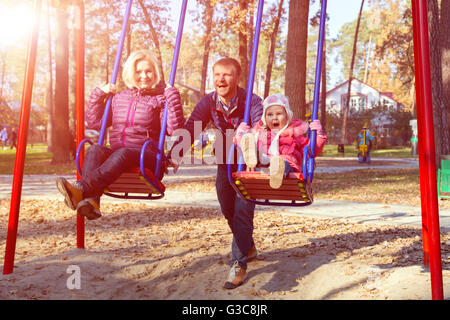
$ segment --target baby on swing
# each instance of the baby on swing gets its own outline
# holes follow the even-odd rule
[[[263,103],[263,115],[260,121],[251,129],[247,123],[242,122],[237,129],[234,142],[241,148],[245,163],[248,169],[252,170],[257,166],[269,166],[270,179],[269,183],[272,188],[277,189],[281,187],[284,178],[291,172],[301,172],[303,154],[305,146],[309,143],[309,138],[305,137],[308,129],[308,123],[293,117],[293,112],[291,111],[287,97],[281,94],[275,94],[266,98]],[[309,126],[310,130],[316,130],[317,134],[316,145],[315,149],[317,154],[321,152],[327,140],[326,136],[322,130],[320,120],[313,120]],[[257,151],[260,154],[258,159]]]

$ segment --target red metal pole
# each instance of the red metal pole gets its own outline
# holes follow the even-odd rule
[[[23,177],[29,122],[36,60],[38,39],[39,33],[40,15],[42,4],[42,0],[34,0],[34,6],[33,27],[29,42],[27,56],[23,90],[21,102],[21,109],[19,122],[18,139],[15,161],[10,208],[9,220],[4,262],[3,274],[9,274],[13,272],[14,260],[18,226]]]
[[[441,255],[440,241],[439,210],[437,198],[437,187],[435,157],[432,98],[430,67],[429,40],[428,33],[427,0],[412,0],[413,18],[416,24],[414,40],[414,47],[415,53],[418,57],[419,64],[414,67],[420,69],[418,73],[419,79],[416,78],[416,86],[420,91],[422,103],[417,105],[417,115],[422,119],[418,124],[419,144],[419,162],[421,162],[421,175],[426,173],[426,180],[421,178],[421,190],[422,202],[425,202],[427,220],[429,229],[430,263],[430,269],[432,296],[433,300],[443,300],[443,289]]]
[[[85,18],[84,1],[77,1],[78,9],[78,15],[77,24],[75,27],[77,40],[76,63],[76,105],[77,131],[76,133],[77,147],[84,138],[84,100],[85,94],[84,87],[85,89],[84,80],[85,72],[84,68],[85,64],[85,37],[84,39],[85,31]],[[85,249],[85,222],[84,217],[77,215],[77,248]],[[80,159],[81,168],[83,164],[84,150],[81,150]],[[81,179],[81,176],[77,172],[77,180]]]
[[[421,201],[422,221],[422,232],[423,252],[424,266],[429,266],[429,240],[428,219],[426,201]],[[418,23],[419,19],[417,15],[419,13],[415,8],[415,2],[412,2],[413,13],[415,16],[413,19],[413,31],[414,43],[419,43],[419,39],[417,38],[419,34]],[[427,172],[424,167],[423,162],[419,162],[420,170],[420,184],[422,185],[428,181]],[[422,86],[418,85],[416,87],[416,105],[424,105],[423,101]],[[418,53],[414,55],[415,66],[419,66],[420,64],[420,54]],[[417,80],[422,78],[420,72],[420,68],[416,67],[415,70],[415,77]],[[418,116],[416,111],[417,124],[418,128],[422,128],[422,117]],[[421,194],[421,199],[426,199],[425,191],[422,187],[420,190]],[[418,144],[419,154],[422,154],[421,148],[422,144],[420,143]],[[423,135],[419,135],[420,138]]]

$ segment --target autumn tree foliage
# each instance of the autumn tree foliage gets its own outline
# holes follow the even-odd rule
[[[258,0],[191,0],[184,31],[175,85],[181,90],[187,116],[198,98],[212,90],[211,64],[222,56],[234,57],[241,62],[243,71],[242,87],[246,88],[253,41],[255,19]],[[296,117],[304,118],[312,87],[308,84],[314,80],[317,45],[317,26],[309,24],[309,9],[318,4],[319,0],[274,0],[265,2],[254,86],[254,92],[262,97],[277,92],[284,92],[289,98]],[[383,92],[388,91],[413,114],[415,109],[414,52],[412,37],[412,19],[410,2],[406,0],[368,0],[361,18],[354,59],[353,76]],[[72,0],[48,0],[43,13],[48,15],[43,19],[38,60],[42,62],[37,66],[34,99],[39,106],[48,106],[42,121],[49,124],[49,132],[55,132],[55,162],[68,160],[69,128],[74,128],[73,100],[74,68],[73,53],[75,49],[73,26],[74,12]],[[97,86],[110,81],[122,25],[126,1],[93,0],[84,2],[86,11],[85,90],[87,95]],[[163,0],[136,0],[133,4],[125,46],[121,60],[122,65],[130,51],[144,48],[152,50],[166,81],[169,75],[179,14],[178,7],[181,1]],[[433,78],[436,134],[440,140],[441,154],[448,154],[450,106],[446,103],[450,98],[450,41],[445,33],[450,21],[450,1],[428,0],[432,48]],[[0,78],[2,99],[7,101],[20,99],[24,66],[21,59],[26,49],[26,44],[0,52]],[[342,67],[340,80],[344,81],[349,76],[357,16],[352,21],[344,25],[334,39],[327,37],[326,54],[328,65],[339,63]],[[322,76],[322,89],[330,89],[333,85],[326,85],[331,75],[326,67]],[[117,81],[122,89],[120,69]],[[321,109],[322,119],[327,119],[325,110]]]

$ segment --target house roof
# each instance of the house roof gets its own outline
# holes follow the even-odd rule
[[[380,93],[380,95],[388,98],[400,105],[404,105],[403,104],[394,99],[392,93],[386,92],[381,92],[368,84],[356,78],[352,78],[352,81],[356,81],[355,80],[368,87]],[[348,85],[349,80],[347,78],[347,80],[343,82],[335,87],[326,92],[326,94],[327,96],[333,92],[337,90],[343,86],[345,85],[349,86]],[[314,103],[312,99],[311,101],[307,102],[307,105]]]

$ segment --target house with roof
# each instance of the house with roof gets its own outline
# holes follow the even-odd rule
[[[382,92],[359,80],[360,79],[353,78],[351,84],[349,110],[349,115],[367,110],[376,106],[379,105],[385,106],[389,111],[400,111],[404,109],[404,105],[394,99],[392,92]],[[337,115],[343,115],[347,101],[348,87],[348,80],[326,92],[326,109],[328,113],[333,113]],[[312,101],[307,104],[312,106]]]
[[[387,112],[398,112],[405,110],[404,105],[394,99],[392,92],[382,92],[363,82],[353,77],[351,84],[349,110],[348,116],[351,120],[355,115],[379,106],[383,106],[386,111],[379,114],[370,121],[369,127],[373,130],[380,136],[384,138],[391,138],[392,122]],[[349,80],[348,80],[326,92],[326,109],[328,114],[334,115],[340,118],[342,117],[347,103],[348,88]],[[331,128],[337,137],[340,135],[340,128]],[[306,105],[309,109],[312,105],[312,100]],[[352,136],[356,132],[350,132]]]

